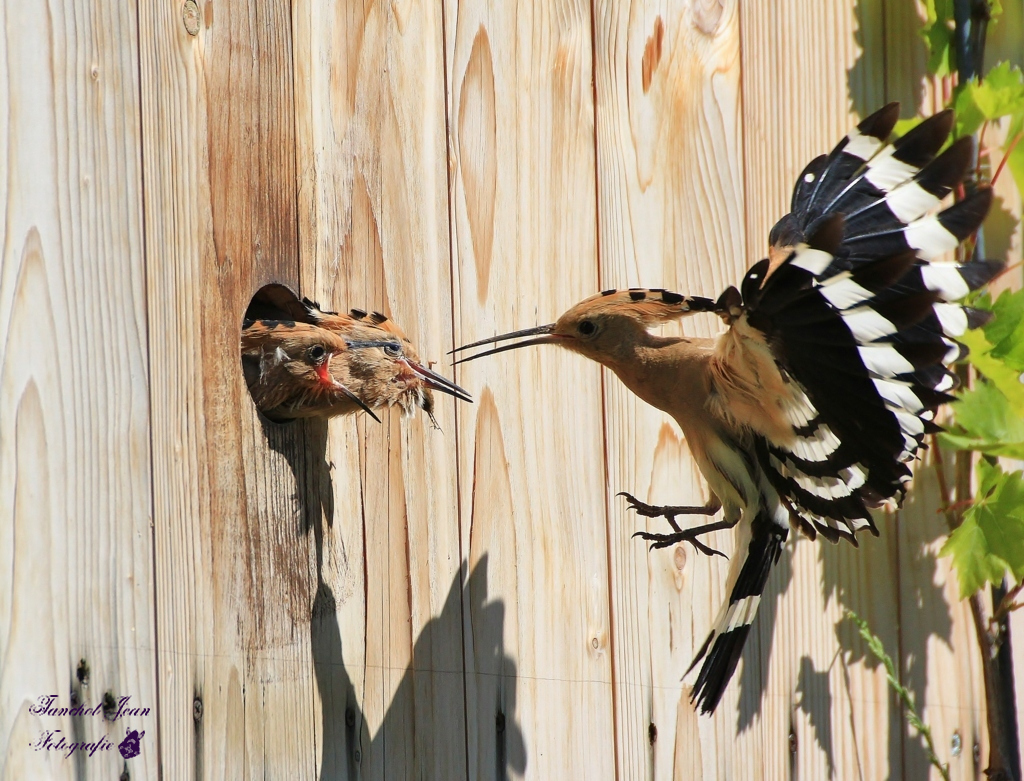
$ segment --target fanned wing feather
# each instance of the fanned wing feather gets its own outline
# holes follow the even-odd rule
[[[996,261],[930,262],[955,248],[980,225],[991,203],[991,190],[981,186],[954,205],[938,212],[941,201],[962,181],[974,153],[969,138],[956,141],[940,153],[953,122],[951,111],[932,116],[893,144],[886,143],[898,116],[898,104],[890,104],[865,120],[827,155],[815,159],[804,169],[794,187],[790,211],[770,231],[770,257],[751,267],[742,284],[742,309],[737,313],[735,289],[722,295],[721,315],[732,325],[719,344],[717,375],[723,378],[722,396],[728,396],[729,375],[750,375],[750,367],[735,364],[769,350],[777,374],[769,384],[786,390],[765,402],[762,414],[739,422],[751,429],[758,468],[775,493],[764,491],[750,545],[741,551],[740,572],[756,573],[758,577],[736,580],[725,610],[693,663],[703,660],[692,697],[705,713],[713,710],[733,672],[770,568],[780,551],[778,501],[803,529],[856,544],[855,534],[865,528],[877,534],[868,509],[902,499],[912,472],[906,464],[914,459],[926,434],[936,430],[935,408],[949,400],[957,379],[945,366],[966,354],[956,338],[983,321],[986,314],[954,303],[992,279],[1004,266]],[[745,604],[742,623],[732,627],[727,619]],[[791,435],[779,436],[780,422]]]

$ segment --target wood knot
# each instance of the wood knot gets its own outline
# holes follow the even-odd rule
[[[187,33],[191,36],[195,36],[199,33],[200,17],[198,7],[195,0],[185,0],[182,9],[182,20]]]
[[[642,89],[645,94],[649,91],[654,72],[658,67],[662,55],[664,35],[664,24],[660,15],[656,18],[653,33],[647,40],[642,60]]]

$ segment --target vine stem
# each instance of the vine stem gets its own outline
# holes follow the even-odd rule
[[[996,617],[999,613],[989,617],[980,590],[971,595],[968,602],[980,649],[986,702],[986,723],[989,735],[989,765],[985,772],[989,781],[1014,781],[1014,777],[1009,768],[1008,753],[1008,740],[1012,737],[1004,733],[1005,720],[999,706],[1002,701],[996,655],[999,643],[999,635],[991,632],[989,628],[994,620],[1001,631],[1001,625]],[[951,496],[942,452],[937,436],[932,435],[932,444],[940,492],[942,496],[943,511],[951,532],[960,526],[962,519],[962,509],[970,503],[970,487],[972,459],[969,451],[956,452],[956,473],[955,496]],[[1024,585],[1020,585],[1006,596],[1015,595],[1024,589]]]
[[[1014,149],[1024,136],[1024,131],[1021,131],[1016,134],[1007,147],[1005,153],[995,171],[991,180],[991,184],[994,185],[1007,162]]]

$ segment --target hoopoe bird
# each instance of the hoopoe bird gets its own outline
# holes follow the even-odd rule
[[[941,212],[939,203],[962,182],[974,155],[971,139],[960,139],[938,154],[952,127],[952,112],[937,113],[891,144],[887,142],[900,112],[894,102],[864,120],[829,153],[812,160],[795,183],[789,212],[770,231],[768,257],[750,267],[738,290],[731,286],[715,300],[656,289],[607,290],[570,308],[556,322],[467,344],[461,350],[515,338],[530,338],[482,352],[463,361],[535,344],[556,344],[607,366],[632,392],[675,418],[712,493],[706,506],[650,506],[625,493],[631,509],[646,517],[665,517],[673,531],[666,534],[636,533],[656,549],[687,541],[705,553],[718,553],[698,540],[706,533],[739,525],[739,535],[728,578],[728,599],[686,674],[701,663],[690,697],[705,715],[714,711],[737,665],[771,569],[780,556],[791,526],[834,542],[843,538],[856,545],[856,532],[879,534],[868,509],[900,504],[912,474],[909,467],[928,433],[936,431],[935,412],[959,383],[947,366],[967,353],[956,337],[984,322],[988,314],[954,303],[992,279],[1004,266],[995,261],[941,262],[933,259],[953,251],[979,227],[992,201],[991,189],[981,185]],[[729,327],[715,339],[665,337],[650,333],[651,327],[699,312],[716,312]],[[675,521],[679,515],[712,515],[722,510],[723,520],[682,530]]]
[[[243,369],[249,390],[258,408],[270,419],[280,421],[304,417],[329,417],[364,411],[379,422],[373,410],[398,405],[408,416],[421,407],[433,421],[433,389],[466,401],[473,401],[466,391],[421,364],[413,346],[397,326],[383,315],[355,310],[349,315],[326,312],[309,299],[302,299],[303,320],[253,319],[244,321],[241,340]]]

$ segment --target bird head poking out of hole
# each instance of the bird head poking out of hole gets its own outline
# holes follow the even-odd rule
[[[355,310],[346,315],[325,311],[308,299],[298,300],[287,287],[270,284],[257,293],[246,313],[241,338],[242,362],[247,386],[258,408],[275,422],[302,417],[328,417],[364,411],[379,420],[372,410],[397,405],[408,415],[421,407],[434,422],[434,389],[467,401],[473,400],[466,391],[422,365],[410,341],[386,315]]]

